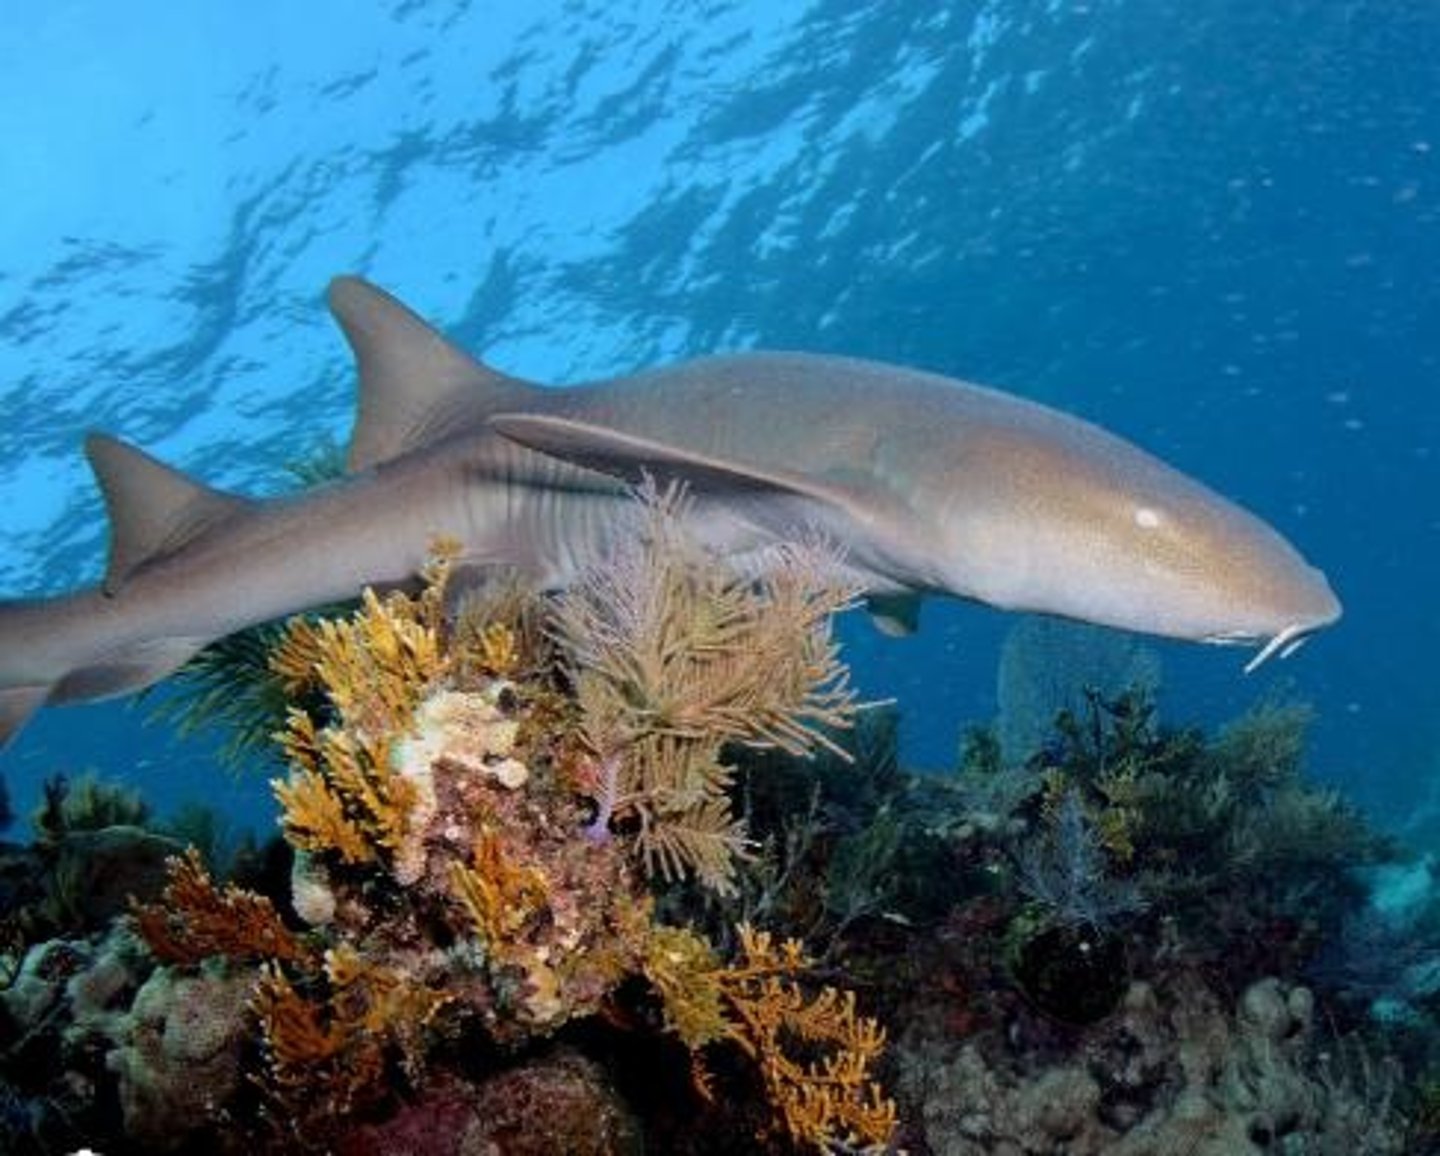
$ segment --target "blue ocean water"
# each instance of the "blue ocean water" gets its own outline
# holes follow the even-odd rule
[[[111,430],[218,485],[259,493],[281,484],[284,464],[349,427],[353,374],[320,298],[333,272],[362,271],[505,370],[559,384],[715,350],[759,346],[836,351],[916,365],[1014,390],[1100,421],[1268,517],[1329,572],[1348,613],[1292,660],[1245,678],[1235,652],[1162,645],[1165,717],[1176,722],[1226,719],[1282,683],[1319,710],[1310,763],[1384,815],[1411,819],[1431,805],[1440,749],[1436,702],[1440,312],[1440,8],[1413,0],[856,2],[607,4],[553,0],[294,4],[79,0],[7,10],[0,64],[0,595],[55,591],[95,579],[103,563],[104,519],[78,447],[87,428]],[[929,605],[917,638],[881,641],[861,621],[846,630],[863,689],[901,701],[907,760],[938,769],[953,764],[960,728],[995,715],[997,658],[1010,618],[972,606]],[[134,779],[163,803],[201,793],[249,816],[264,790],[220,776],[205,744],[183,744],[114,705],[46,712],[0,764],[23,807],[47,772],[91,766]]]

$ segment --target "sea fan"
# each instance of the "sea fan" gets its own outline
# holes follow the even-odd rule
[[[1136,885],[1109,875],[1108,866],[1095,826],[1087,815],[1079,791],[1072,789],[1066,791],[1052,818],[1044,837],[1023,849],[1016,860],[1020,890],[1044,908],[1048,916],[1057,924],[1075,926],[1085,925],[1105,931],[1119,917],[1140,912],[1147,906]]]

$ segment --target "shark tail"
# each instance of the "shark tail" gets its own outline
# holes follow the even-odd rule
[[[0,750],[7,746],[42,706],[100,700],[136,692],[166,678],[188,662],[211,639],[167,637],[117,643],[110,636],[110,623],[104,611],[109,597],[97,588],[53,599],[0,602]],[[67,654],[84,654],[83,658],[68,662]]]
[[[8,745],[12,738],[21,730],[31,717],[48,699],[50,688],[44,685],[23,684],[11,686],[0,687],[0,750]]]

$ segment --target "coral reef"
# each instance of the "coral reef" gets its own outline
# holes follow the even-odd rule
[[[0,996],[0,1039],[7,1043],[0,1055],[0,1082],[13,1108],[0,1123],[0,1149],[18,1154],[69,1151],[96,1145],[108,1152],[238,1151],[236,1127],[228,1111],[245,1095],[242,1061],[252,1029],[246,1012],[249,977],[210,970],[183,977],[158,967],[117,922],[99,939],[55,939],[30,949],[14,982]]]
[[[561,1048],[474,1084],[445,1077],[426,1086],[417,1098],[384,1121],[362,1126],[347,1135],[337,1150],[339,1156],[465,1156],[470,1153],[503,1153],[507,1156],[639,1156],[644,1150],[641,1128],[600,1066],[574,1051]]]
[[[1002,755],[1009,763],[1023,762],[1049,738],[1057,714],[1083,710],[1087,691],[1111,700],[1136,687],[1152,694],[1160,684],[1161,663],[1154,649],[1134,635],[1061,619],[1027,616],[1018,619],[1005,634],[997,670],[996,693],[998,712],[994,733]]]
[[[686,496],[645,487],[622,545],[564,593],[545,598],[508,579],[461,591],[455,547],[439,544],[418,588],[368,593],[341,614],[293,620],[263,642],[283,773],[274,782],[283,839],[225,865],[153,827],[140,800],[105,786],[52,782],[32,844],[1,857],[0,1144],[6,1151],[561,1152],[1072,1153],[1417,1152],[1440,1136],[1440,1051],[1430,1042],[1440,1011],[1440,899],[1384,907],[1380,892],[1434,893],[1429,864],[1405,860],[1337,797],[1303,778],[1304,709],[1270,701],[1214,736],[1162,727],[1146,690],[1075,692],[1022,761],[990,731],[973,731],[954,776],[912,775],[896,759],[897,711],[857,706],[829,626],[853,598],[836,555],[819,541],[777,549],[738,575],[686,534]],[[223,844],[212,815],[186,821],[209,847]]]
[[[738,1024],[729,1033],[758,1065],[770,1100],[777,1106],[789,1137],[823,1151],[838,1146],[853,1150],[884,1147],[895,1129],[897,1109],[875,1078],[874,1067],[884,1048],[885,1033],[874,1019],[857,1014],[854,993],[825,985],[811,998],[794,978],[810,965],[797,940],[774,945],[769,935],[742,929],[743,959],[720,974],[720,988]],[[806,1051],[819,1056],[805,1061],[792,1058],[786,1037],[804,1041]]]
[[[818,545],[782,549],[755,574],[737,577],[685,535],[682,495],[643,493],[634,543],[548,606],[506,584],[460,600],[450,590],[454,549],[440,544],[418,592],[367,593],[347,617],[293,621],[273,648],[270,670],[291,701],[280,742],[289,771],[274,783],[285,841],[295,851],[287,894],[271,897],[214,878],[197,852],[172,856],[159,898],[132,904],[129,925],[152,959],[123,1019],[104,1029],[128,1136],[162,1148],[154,1122],[169,1112],[184,1135],[231,1120],[245,1096],[261,1124],[249,1142],[285,1151],[354,1150],[413,1131],[419,1106],[434,1101],[475,1141],[507,1114],[487,1107],[479,1124],[459,1106],[555,1080],[526,1056],[571,1025],[631,1019],[645,990],[661,1001],[663,1025],[693,1057],[693,1096],[710,1089],[709,1065],[749,1070],[770,1113],[746,1121],[773,1147],[877,1149],[889,1142],[896,1111],[875,1076],[886,1034],[838,984],[814,982],[801,944],[742,927],[731,953],[656,917],[654,889],[689,877],[714,896],[728,895],[749,847],[744,817],[733,809],[728,751],[737,744],[799,755],[820,748],[848,758],[829,732],[850,722],[854,706],[828,627],[852,593],[832,582],[835,559]],[[200,1040],[192,1023],[209,1001],[213,1036]],[[573,1076],[570,1084],[600,1089],[604,1079]],[[615,1151],[634,1130],[615,1124]]]
[[[1021,891],[1044,910],[1046,919],[1065,925],[1084,925],[1100,930],[1112,925],[1118,918],[1144,910],[1145,902],[1132,882],[1115,878],[1109,872],[1097,827],[1087,814],[1077,790],[1065,788],[1058,803],[1047,812],[1044,834],[1025,843],[1017,858],[1017,881]],[[1126,859],[1133,853],[1128,835],[1120,846]]]
[[[164,886],[167,858],[180,852],[183,845],[151,823],[148,807],[133,790],[85,776],[74,782],[60,774],[45,781],[43,803],[32,819],[34,839],[29,845],[0,844],[0,976],[15,976],[28,948],[54,937],[103,932],[116,916],[125,912],[131,894],[152,898]]]
[[[1195,730],[1167,731],[1159,726],[1153,704],[1145,694],[1127,693],[1111,701],[1092,693],[1083,713],[1061,712],[1054,737],[1020,775],[1000,772],[1022,785],[1000,801],[1019,885],[1058,918],[1135,927],[1140,912],[1158,913],[1184,924],[1187,949],[1234,974],[1237,985],[1276,967],[1295,974],[1333,936],[1361,896],[1356,870],[1386,855],[1385,845],[1335,792],[1305,783],[1300,767],[1308,711],[1266,702],[1209,741]]]
[[[50,888],[42,912],[50,925],[98,931],[127,909],[131,895],[151,896],[160,890],[166,876],[168,859],[181,852],[181,845],[167,836],[138,826],[118,825],[72,832],[53,848],[49,871]]]
[[[876,1020],[857,1014],[854,994],[826,985],[809,994],[802,981],[813,965],[798,940],[776,943],[769,934],[743,926],[739,930],[742,956],[732,965],[720,965],[706,941],[681,928],[656,928],[643,970],[662,998],[667,1024],[692,1050],[723,1040],[735,1043],[758,1067],[768,1100],[777,1108],[779,1125],[792,1141],[824,1151],[837,1147],[854,1150],[885,1147],[896,1127],[896,1107],[875,1078],[874,1068],[884,1049],[885,1033]],[[693,1069],[699,1087],[709,1096],[709,1077],[702,1065]],[[803,1059],[796,1056],[796,1040],[803,1044]]]
[[[70,833],[100,830],[115,826],[141,827],[150,819],[149,807],[136,791],[114,783],[103,782],[90,773],[73,782],[63,775],[54,776],[45,781],[43,803],[33,820],[38,842],[59,845]]]
[[[216,955],[234,959],[305,960],[307,953],[296,936],[282,923],[272,903],[266,898],[231,884],[221,889],[213,884],[197,850],[191,848],[184,856],[168,860],[169,880],[157,903],[132,905],[136,930],[156,958],[165,963],[194,964]]]

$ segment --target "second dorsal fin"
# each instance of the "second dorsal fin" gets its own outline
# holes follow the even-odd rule
[[[437,440],[472,424],[479,426],[489,412],[525,407],[525,398],[537,387],[490,369],[460,349],[394,297],[357,276],[339,276],[331,282],[327,300],[354,353],[359,373],[359,395],[356,420],[347,460],[350,471],[360,470]]]
[[[131,573],[147,562],[174,552],[209,527],[250,507],[250,500],[215,490],[154,458],[143,451],[109,435],[91,434],[86,438],[86,452],[103,494],[111,525],[109,560],[104,585],[106,593],[115,594]]]

